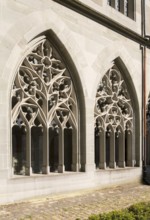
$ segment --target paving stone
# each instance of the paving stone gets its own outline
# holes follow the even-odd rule
[[[101,189],[82,190],[78,192],[62,194],[51,196],[39,197],[37,198],[10,204],[6,205],[0,205],[0,220],[60,220],[74,220],[79,219],[84,220],[88,219],[88,216],[92,214],[96,214],[110,211],[116,209],[120,209],[125,208],[135,203],[143,201],[150,201],[150,186],[139,184],[125,184],[127,185],[115,186],[111,188]]]

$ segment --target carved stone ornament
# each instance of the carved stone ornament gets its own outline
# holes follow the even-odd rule
[[[44,38],[39,42],[35,45],[31,52],[26,56],[17,70],[16,76],[15,78],[11,95],[12,95],[12,116],[11,125],[12,127],[17,126],[22,129],[24,133],[30,133],[32,127],[37,127],[41,129],[41,132],[46,132],[50,128],[54,130],[58,133],[65,128],[77,130],[77,101],[72,81],[69,73],[63,61],[58,52],[48,39]],[[48,161],[42,162],[48,166]],[[25,164],[31,166],[29,161]],[[31,140],[27,140],[27,142],[31,142]],[[43,147],[47,148],[50,146],[45,146]]]
[[[121,127],[123,131],[128,130],[132,130],[133,122],[133,112],[131,104],[131,99],[128,92],[127,87],[120,73],[120,72],[115,65],[104,75],[104,76],[98,87],[96,96],[95,111],[95,126],[96,134],[98,134],[102,127],[106,132],[109,124],[110,125],[111,125],[115,132],[117,127]]]

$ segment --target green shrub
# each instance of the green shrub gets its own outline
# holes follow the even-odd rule
[[[100,215],[100,216],[99,220],[135,220],[135,219],[132,213],[130,213],[126,210],[122,210],[124,211],[113,211],[107,214]]]
[[[92,215],[87,219],[90,220],[150,220],[150,202],[148,203],[139,203],[131,206],[127,209],[122,210],[118,211],[114,211],[107,213],[105,213],[97,215]]]
[[[92,220],[99,220],[99,218],[100,220],[99,215],[92,215],[87,219]]]
[[[133,205],[128,208],[129,212],[134,214],[136,220],[146,220],[150,219],[150,203],[139,203],[134,205]]]
[[[113,211],[111,212],[98,215],[93,215],[89,217],[89,220],[135,220],[135,219],[132,213],[129,213],[128,210],[125,210],[121,211]]]

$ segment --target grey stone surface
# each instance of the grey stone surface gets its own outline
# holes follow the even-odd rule
[[[130,184],[123,185],[116,185],[110,188],[100,189],[85,190],[64,194],[59,194],[54,196],[50,196],[40,197],[35,199],[31,199],[26,201],[22,201],[18,203],[9,204],[4,206],[0,206],[0,219],[3,220],[48,220],[76,220],[77,218],[81,220],[85,220],[92,214],[96,214],[113,210],[117,210],[128,207],[132,204],[139,202],[143,202],[150,201],[150,193],[149,186],[145,185],[137,184]]]
[[[139,167],[134,169],[125,169],[96,171],[94,161],[94,106],[96,93],[98,84],[104,75],[112,65],[113,61],[119,57],[128,71],[133,83],[138,100],[140,120],[141,123],[142,108],[142,73],[141,52],[140,45],[101,25],[51,0],[36,0],[36,5],[34,0],[0,0],[0,90],[0,203],[12,202],[21,199],[41,195],[82,189],[94,187],[103,187],[122,182],[137,181],[141,178],[142,170],[142,158],[141,133],[138,137],[139,148],[137,153]],[[86,134],[85,139],[81,142],[86,145],[86,149],[82,152],[85,156],[85,173],[76,173],[52,174],[46,176],[34,175],[30,177],[17,177],[13,175],[12,168],[12,153],[11,116],[11,91],[17,68],[28,53],[30,49],[35,43],[35,38],[43,32],[49,30],[53,30],[70,55],[79,74],[79,78],[81,82],[83,90],[83,96],[85,99],[85,118],[86,124],[82,124]],[[132,20],[123,15],[107,5],[107,0],[79,0],[83,3],[109,17],[139,34],[141,33],[141,6],[140,1],[137,1],[136,8],[136,20]],[[150,79],[150,52],[147,48],[147,64],[146,62],[147,77],[146,98],[148,98]],[[150,2],[146,0],[146,11],[149,15],[150,6]],[[149,17],[146,18],[148,28],[149,26]],[[141,124],[136,129],[142,130]],[[82,129],[80,136],[82,138]]]

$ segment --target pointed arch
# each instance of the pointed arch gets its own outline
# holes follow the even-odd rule
[[[133,144],[132,153],[133,157],[132,166],[140,166],[141,164],[141,158],[140,141],[140,112],[139,103],[135,86],[133,80],[127,67],[124,63],[122,59],[119,57],[118,56],[115,60],[115,62],[121,73],[123,78],[126,83],[126,85],[130,95],[131,95],[131,103],[133,110],[133,132],[131,133],[132,135],[132,146]],[[131,70],[131,67],[130,68]]]
[[[99,84],[97,89],[95,105],[95,128],[96,126],[96,121],[98,117],[101,118],[101,121],[104,121],[104,127],[106,139],[105,142],[105,146],[100,146],[99,152],[101,152],[101,149],[105,149],[106,159],[106,166],[105,163],[105,157],[103,160],[104,165],[99,168],[111,167],[109,168],[114,168],[117,166],[121,167],[130,166],[140,166],[140,162],[139,129],[139,109],[137,97],[133,82],[129,73],[122,60],[118,56],[113,62],[112,66],[105,74]],[[97,147],[95,141],[95,152]]]
[[[23,116],[27,122],[26,151],[26,161],[25,174],[30,176],[33,172],[46,174],[53,171],[63,172],[65,171],[77,171],[85,169],[85,145],[84,141],[85,135],[83,127],[85,122],[85,112],[83,91],[77,70],[69,54],[61,42],[53,31],[49,30],[40,34],[39,39],[40,39],[29,51],[22,61],[16,72],[16,76],[13,84],[12,95],[12,127],[15,120],[15,113],[20,109]],[[82,136],[80,139],[80,128],[82,131]],[[39,140],[36,136],[36,133],[39,133]],[[40,160],[36,159],[39,154]],[[39,146],[38,153],[36,146]],[[15,147],[13,141],[12,148]],[[51,152],[54,156],[54,158],[50,154]],[[50,168],[51,163],[53,167]]]

